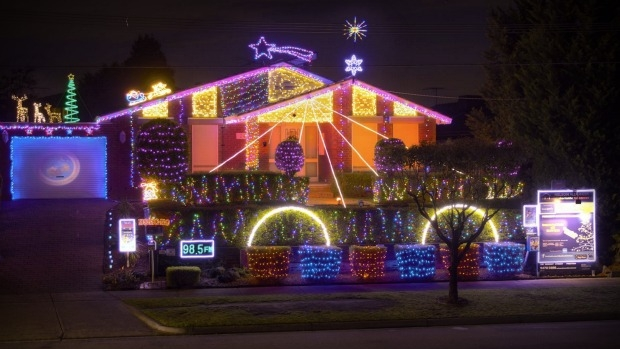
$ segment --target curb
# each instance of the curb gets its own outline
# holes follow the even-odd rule
[[[529,315],[459,318],[449,318],[402,320],[370,321],[338,322],[278,324],[250,325],[240,325],[222,326],[181,328],[165,326],[153,320],[136,309],[128,305],[133,314],[155,330],[168,334],[202,335],[209,334],[227,334],[273,332],[312,331],[367,329],[414,327],[455,326],[466,326],[500,324],[538,323],[545,322],[565,322],[588,321],[620,320],[620,313],[612,313],[571,314],[557,315]]]

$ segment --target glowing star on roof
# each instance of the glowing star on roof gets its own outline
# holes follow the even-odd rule
[[[345,69],[345,72],[351,72],[352,76],[355,76],[357,72],[359,72],[363,71],[361,65],[363,61],[362,59],[357,59],[355,55],[352,55],[351,59],[345,59],[345,64],[346,62],[347,66]]]
[[[350,23],[347,19],[346,22],[345,27],[345,31],[344,35],[347,36],[347,39],[353,37],[353,41],[356,42],[357,38],[361,40],[367,35],[364,33],[368,31],[365,29],[367,26],[364,21],[358,24],[355,16],[354,19],[353,23]]]
[[[251,48],[255,50],[255,59],[258,59],[263,56],[269,59],[273,59],[272,53],[280,53],[290,55],[307,62],[310,62],[314,58],[315,52],[304,49],[296,47],[288,46],[279,47],[275,44],[267,43],[264,37],[260,37],[259,41],[255,44],[247,45]]]

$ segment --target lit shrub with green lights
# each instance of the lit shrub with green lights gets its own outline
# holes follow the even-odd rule
[[[308,198],[309,182],[308,177],[294,177],[279,173],[267,172],[243,171],[245,172],[227,172],[208,174],[199,174],[187,175],[180,181],[174,183],[160,184],[159,198],[170,200],[189,206],[224,205],[256,203],[292,203],[305,204]]]

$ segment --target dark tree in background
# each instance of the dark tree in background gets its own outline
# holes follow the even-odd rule
[[[153,179],[165,183],[169,183],[180,182],[187,172],[189,167],[188,162],[188,149],[187,136],[182,127],[172,120],[164,119],[155,119],[144,124],[141,128],[138,134],[136,144],[136,158],[137,168],[143,181],[149,179]]]
[[[486,67],[487,77],[482,92],[491,113],[485,113],[479,110],[470,114],[467,122],[476,137],[497,140],[509,140],[518,144],[527,151],[531,160],[532,183],[529,187],[532,201],[537,189],[550,187],[551,180],[564,180],[568,188],[594,188],[597,192],[597,230],[600,235],[598,252],[603,257],[608,254],[612,234],[619,231],[618,223],[620,208],[620,155],[618,112],[620,108],[620,2],[604,0],[571,0],[561,1],[515,0],[513,7],[495,10],[491,13],[488,33],[492,47],[486,52],[487,62]]]
[[[133,44],[129,58],[120,64],[115,62],[108,66],[103,67],[95,73],[85,75],[79,80],[78,89],[84,107],[80,106],[82,111],[82,121],[90,121],[104,114],[122,109],[127,107],[126,93],[132,90],[139,90],[143,92],[150,92],[154,83],[163,82],[174,91],[174,72],[168,65],[160,44],[153,36],[145,35],[139,37]]]

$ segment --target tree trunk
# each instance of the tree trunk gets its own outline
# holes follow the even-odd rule
[[[458,304],[459,297],[458,294],[458,263],[456,263],[452,260],[448,269],[449,271],[449,284],[448,303],[453,304]]]

